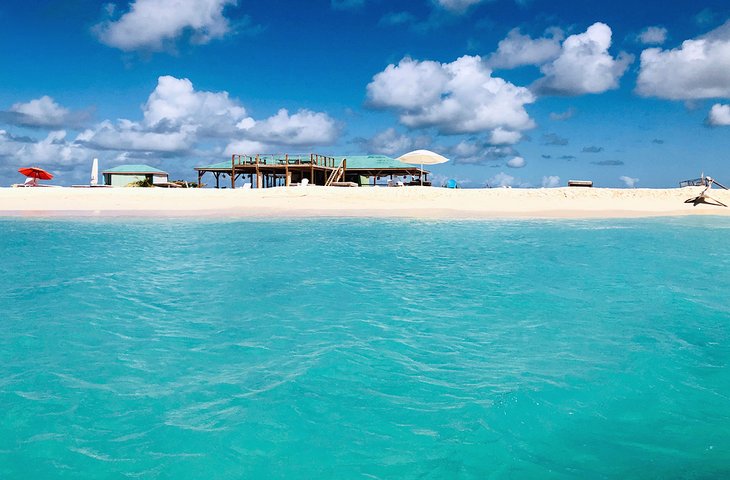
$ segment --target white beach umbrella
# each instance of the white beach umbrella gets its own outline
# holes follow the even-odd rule
[[[398,157],[397,160],[403,163],[416,165],[420,165],[422,171],[423,169],[423,165],[432,165],[441,164],[449,161],[450,160],[434,152],[427,150],[415,150]],[[423,177],[421,174],[421,185],[423,185]]]

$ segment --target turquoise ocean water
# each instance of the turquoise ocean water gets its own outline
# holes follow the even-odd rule
[[[526,479],[679,478],[730,478],[730,219],[706,218],[652,220],[473,222],[354,220],[289,221],[93,220],[0,220],[0,479],[59,478],[261,479],[278,478]]]

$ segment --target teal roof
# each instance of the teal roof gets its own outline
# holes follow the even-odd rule
[[[401,162],[385,155],[354,155],[350,156],[338,156],[336,157],[340,162],[344,157],[347,161],[347,169],[394,169],[413,168],[413,166]]]
[[[230,170],[232,165],[231,159],[226,161],[199,167],[195,167],[195,169],[200,170],[224,170],[222,169]]]
[[[167,173],[157,168],[148,165],[140,164],[135,164],[131,165],[121,165],[102,171],[103,174],[109,173],[128,174],[163,174],[167,175]]]

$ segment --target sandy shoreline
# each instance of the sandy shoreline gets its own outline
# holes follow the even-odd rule
[[[730,208],[703,204],[695,206],[683,202],[698,195],[704,187],[691,187],[671,189],[612,189],[590,188],[516,189],[469,189],[455,190],[425,187],[385,188],[345,188],[308,186],[264,189],[180,189],[108,188],[104,189],[76,188],[0,188],[0,216],[73,217],[213,217],[263,218],[356,217],[460,219],[499,218],[624,218],[691,215],[730,215]],[[712,190],[710,196],[730,206],[730,191]]]

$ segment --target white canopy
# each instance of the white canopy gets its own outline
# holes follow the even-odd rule
[[[398,157],[397,160],[403,163],[420,165],[422,171],[423,169],[423,165],[432,165],[441,164],[449,161],[450,160],[434,152],[427,150],[415,150]],[[421,185],[423,185],[423,176],[421,173]]]
[[[398,157],[397,160],[403,163],[422,165],[432,165],[444,163],[450,160],[434,152],[427,150],[415,150]]]

